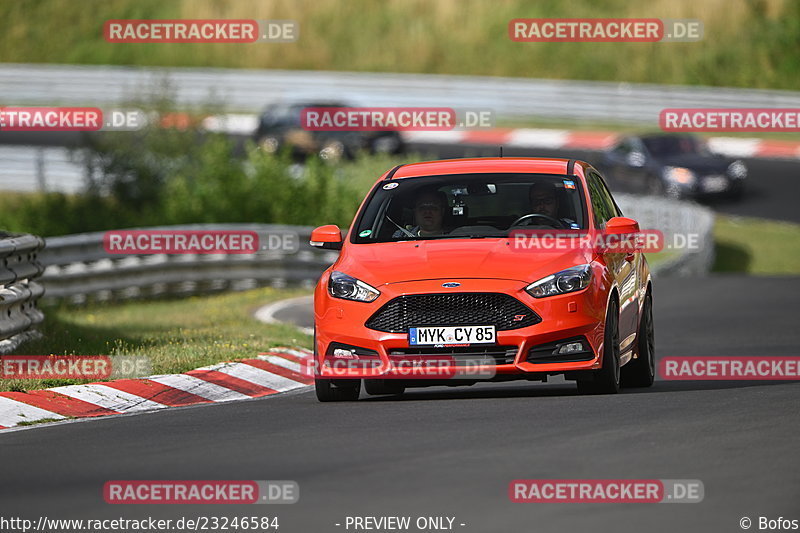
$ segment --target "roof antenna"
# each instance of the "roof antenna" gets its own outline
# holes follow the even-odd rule
[[[503,158],[503,146],[501,145],[499,149],[499,157],[502,158]]]

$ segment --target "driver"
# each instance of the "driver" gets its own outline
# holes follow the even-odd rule
[[[560,207],[555,187],[550,184],[542,182],[536,182],[529,188],[529,200],[531,208],[531,213],[544,215],[560,222],[564,228],[574,228],[577,226],[574,220],[567,218],[559,218],[559,209]]]
[[[429,189],[423,191],[416,196],[414,203],[414,219],[416,226],[404,230],[398,230],[394,233],[393,238],[397,238],[405,236],[435,236],[444,234],[443,225],[444,214],[448,204],[447,198],[444,192]]]

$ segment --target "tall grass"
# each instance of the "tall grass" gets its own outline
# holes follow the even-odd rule
[[[434,0],[272,0],[241,0],[226,2],[215,0],[116,0],[92,3],[91,10],[70,0],[32,0],[0,3],[0,18],[6,31],[0,32],[0,61],[105,64],[438,73],[503,76],[796,89],[800,74],[800,3],[795,0],[655,0],[648,2],[617,0]],[[221,18],[294,19],[300,23],[300,39],[294,44],[108,44],[101,37],[103,21],[113,18]],[[645,17],[701,19],[705,27],[705,38],[699,43],[515,43],[506,36],[510,18]]]

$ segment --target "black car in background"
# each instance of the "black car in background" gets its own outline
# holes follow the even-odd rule
[[[301,122],[301,114],[304,108],[315,107],[353,107],[344,103],[334,102],[302,101],[304,102],[280,103],[270,105],[260,114],[258,128],[254,133],[254,139],[259,147],[267,152],[274,153],[287,149],[296,157],[303,158],[309,155],[317,154],[324,159],[335,160],[343,158],[351,158],[363,151],[372,154],[381,153],[396,154],[404,152],[404,143],[398,131],[312,131],[303,129]]]
[[[629,192],[660,195],[676,198],[697,198],[717,196],[741,197],[748,170],[743,162],[711,152],[702,138],[688,134],[651,134],[639,136],[627,136],[621,139],[609,150],[604,153],[601,165],[615,188]]]

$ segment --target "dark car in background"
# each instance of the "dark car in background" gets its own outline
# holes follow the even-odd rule
[[[710,152],[704,139],[694,135],[653,134],[648,135],[623,137],[610,149],[604,153],[601,165],[615,188],[629,192],[662,195],[674,198],[697,198],[717,196],[741,197],[748,169],[743,162]]]
[[[270,104],[260,115],[258,126],[254,134],[254,139],[260,148],[270,153],[276,153],[286,149],[290,150],[293,156],[303,158],[316,153],[324,159],[334,160],[344,158],[353,158],[358,152],[396,154],[404,152],[403,139],[398,131],[314,131],[303,129],[301,122],[302,109],[316,107],[353,107],[341,102],[332,102],[304,101],[299,102]]]

